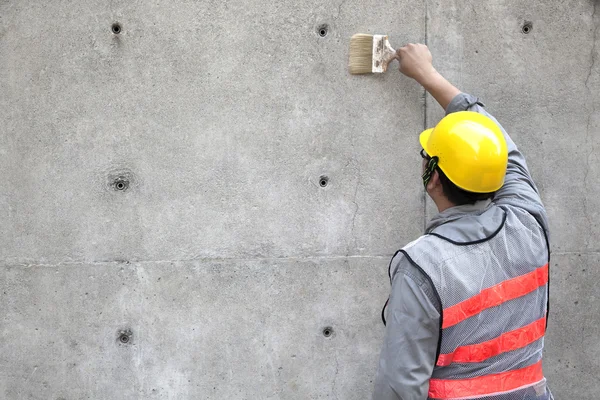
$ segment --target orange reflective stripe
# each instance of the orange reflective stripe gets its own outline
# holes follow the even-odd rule
[[[477,314],[486,309],[497,306],[508,301],[525,295],[548,283],[548,264],[547,264],[529,273],[502,282],[489,288],[485,289],[478,294],[453,306],[443,310],[443,319],[442,328],[447,328],[455,325]]]
[[[436,366],[446,366],[452,363],[467,363],[480,362],[491,357],[507,352],[522,348],[534,342],[544,336],[546,323],[546,318],[545,316],[525,326],[505,333],[491,340],[476,344],[458,347],[453,353],[440,354]]]
[[[501,373],[461,380],[452,380],[430,379],[429,398],[436,399],[453,399],[466,398],[487,395],[498,394],[530,386],[540,381],[544,378],[542,368],[542,360],[528,367]]]

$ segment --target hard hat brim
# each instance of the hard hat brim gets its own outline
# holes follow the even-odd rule
[[[432,128],[424,131],[420,134],[419,139],[420,143],[422,147],[428,155],[430,155],[429,150],[427,144],[431,135],[432,131],[433,133],[434,128]]]

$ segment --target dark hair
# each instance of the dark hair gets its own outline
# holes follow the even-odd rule
[[[448,177],[447,177],[438,166],[437,170],[444,194],[448,199],[451,202],[456,205],[473,204],[478,201],[486,200],[494,196],[495,192],[485,193],[476,193],[463,190],[450,181]]]

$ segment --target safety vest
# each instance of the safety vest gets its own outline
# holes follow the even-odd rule
[[[517,391],[543,384],[545,391],[545,381],[542,370],[542,350],[548,309],[549,249],[546,233],[531,214],[519,208],[492,205],[486,212],[501,220],[498,229],[483,239],[469,242],[461,241],[459,230],[453,235],[451,222],[436,229],[400,250],[411,263],[427,276],[435,290],[441,306],[440,331],[436,363],[430,380],[429,399],[484,399],[492,395],[495,400],[514,399]]]

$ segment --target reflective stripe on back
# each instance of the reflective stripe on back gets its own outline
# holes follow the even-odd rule
[[[546,318],[545,316],[522,328],[518,328],[486,342],[458,347],[453,353],[440,354],[436,366],[447,366],[454,362],[459,363],[467,363],[480,362],[503,353],[524,347],[534,342],[544,336],[546,323]]]
[[[478,396],[488,396],[500,393],[505,393],[523,388],[534,384],[543,380],[542,360],[528,367],[515,370],[468,379],[456,380],[430,379],[429,398],[436,399],[462,399],[475,398]]]
[[[547,284],[548,280],[548,264],[547,264],[529,273],[502,282],[489,288],[485,289],[476,295],[444,310],[442,328],[447,328],[457,324],[477,314],[486,309],[497,306],[505,302],[522,296],[535,290],[539,287]]]

